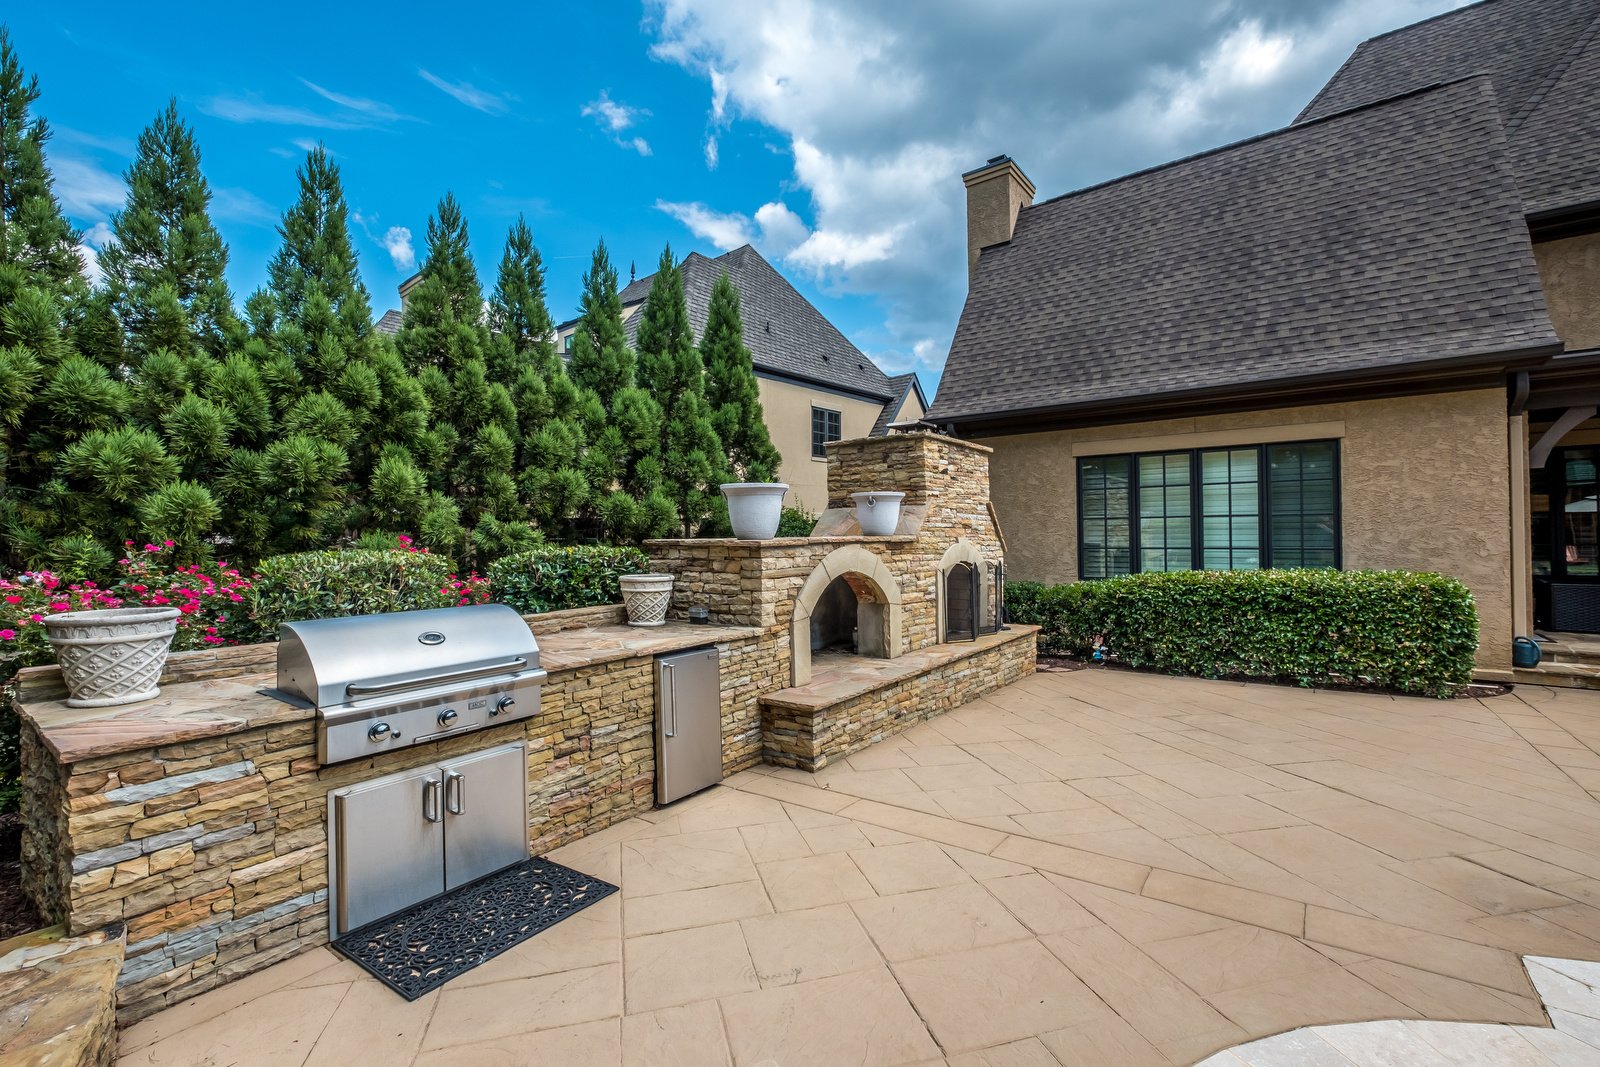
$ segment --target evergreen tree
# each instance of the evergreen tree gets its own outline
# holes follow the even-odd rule
[[[469,251],[467,224],[454,197],[447,193],[428,223],[428,255],[418,283],[409,296],[402,330],[396,339],[396,346],[428,399],[433,419],[418,445],[431,493],[419,530],[424,544],[453,552],[460,559],[485,559],[530,542],[533,537],[516,483],[517,412],[509,386],[491,379],[485,355],[492,345],[483,315],[481,286]]]
[[[543,266],[525,221],[520,215],[508,235],[488,316],[494,332],[490,374],[510,388],[518,422],[517,483],[527,513],[547,535],[569,538],[574,534],[572,523],[590,496],[582,468],[586,444],[579,408],[581,396],[555,350],[552,321],[546,304]]]
[[[617,275],[602,239],[595,248],[590,269],[583,276],[583,293],[580,301],[581,317],[573,342],[573,348],[568,370],[575,383],[581,388],[592,390],[609,412],[619,391],[635,385],[635,361],[624,329]]]
[[[32,107],[39,97],[37,78],[25,76],[6,27],[0,24],[0,265],[13,265],[24,271],[32,285],[60,295],[84,287],[77,247],[79,236],[61,213],[43,152],[50,135],[46,121],[32,116]]]
[[[675,504],[685,536],[691,535],[711,513],[717,493],[716,484],[723,464],[722,446],[713,427],[712,412],[704,392],[704,368],[693,338],[680,268],[674,263],[669,245],[663,252],[641,316],[637,339],[640,384],[662,409],[661,466],[664,488]]]
[[[232,342],[242,339],[226,278],[227,249],[209,216],[210,190],[200,170],[200,155],[191,130],[180,118],[174,99],[139,136],[135,160],[125,175],[129,190],[126,206],[111,219],[116,241],[102,250],[101,259],[116,310],[138,351],[149,352],[156,347],[146,340],[158,316],[157,293],[168,287],[187,316],[195,340],[212,355],[223,356]]]
[[[725,272],[713,286],[706,328],[700,347],[706,377],[705,394],[712,411],[713,425],[722,446],[727,475],[734,480],[761,482],[775,479],[782,458],[772,443],[764,419],[752,357],[745,344],[739,293]]]
[[[663,489],[660,459],[662,412],[655,400],[635,383],[635,356],[627,344],[616,274],[602,240],[583,279],[582,314],[576,333],[569,373],[579,390],[577,402],[588,444],[582,461],[589,502],[588,517],[607,537],[628,542],[662,534],[678,525],[677,509]]]

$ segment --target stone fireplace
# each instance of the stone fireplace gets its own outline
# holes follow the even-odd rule
[[[829,447],[829,505],[809,537],[759,541],[673,539],[646,543],[656,569],[677,576],[670,615],[686,619],[690,608],[704,607],[712,622],[760,627],[777,637],[777,650],[787,668],[786,686],[763,695],[763,759],[808,770],[952,707],[953,679],[994,672],[980,681],[986,692],[1032,668],[1033,628],[995,634],[990,623],[1004,544],[989,500],[988,447],[940,435],[921,432],[832,443]],[[892,490],[905,493],[898,528],[889,536],[864,536],[855,519],[850,493]]]

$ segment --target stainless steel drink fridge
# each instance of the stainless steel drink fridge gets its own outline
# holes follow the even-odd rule
[[[715,647],[660,656],[655,660],[657,764],[656,771],[657,801],[665,805],[720,782],[722,775],[722,734],[721,730],[719,656]]]

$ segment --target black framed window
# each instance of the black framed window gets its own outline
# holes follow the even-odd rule
[[[1079,461],[1080,567],[1084,577],[1101,578],[1129,572],[1131,551],[1130,492],[1130,456],[1114,456]]]
[[[1252,570],[1261,568],[1260,450],[1255,448],[1204,451],[1199,453],[1201,492],[1201,558],[1203,570]]]
[[[1193,540],[1191,462],[1189,452],[1138,455],[1138,496],[1140,569],[1146,571],[1186,570],[1192,568],[1192,544]]]
[[[1332,567],[1337,565],[1337,455],[1333,442],[1324,441],[1267,446],[1269,517],[1269,530],[1273,565],[1279,567]]]
[[[839,411],[812,406],[812,457],[825,459],[827,455],[826,446],[829,442],[841,440],[842,434],[842,417]]]
[[[1088,457],[1078,459],[1079,575],[1087,580],[1140,571],[1330,567],[1341,566],[1338,441],[1311,441],[1266,445]]]

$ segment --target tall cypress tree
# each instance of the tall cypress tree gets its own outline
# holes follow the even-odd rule
[[[421,278],[408,299],[403,326],[395,344],[428,398],[433,418],[419,448],[433,493],[420,527],[423,542],[467,557],[469,549],[485,559],[528,542],[531,534],[515,481],[517,414],[511,391],[504,383],[491,379],[485,354],[492,344],[483,314],[481,286],[469,251],[467,223],[454,196],[447,193],[428,223],[428,255]]]
[[[747,481],[773,481],[781,464],[781,456],[772,443],[764,419],[751,353],[745,345],[739,294],[726,273],[722,273],[712,289],[706,329],[699,348],[706,374],[705,394],[712,411],[713,426],[722,445],[728,474],[735,479]]]
[[[627,342],[615,270],[602,240],[583,279],[582,314],[576,333],[569,373],[580,391],[579,404],[589,445],[582,458],[590,503],[589,516],[606,536],[619,540],[632,541],[668,532],[678,524],[677,508],[663,490],[660,458],[662,419],[660,405],[635,383],[635,356]]]
[[[668,246],[664,250],[642,313],[637,338],[640,386],[661,406],[663,412],[661,462],[664,489],[676,504],[685,537],[691,535],[710,514],[716,492],[715,480],[723,464],[722,447],[713,426],[712,413],[704,392],[704,368],[690,328],[682,274]]]
[[[130,189],[124,209],[111,218],[116,240],[102,251],[101,260],[116,309],[137,350],[152,351],[154,346],[144,343],[157,315],[157,293],[163,286],[171,288],[189,321],[195,340],[207,351],[219,357],[242,336],[224,274],[228,251],[209,215],[211,192],[200,168],[200,154],[191,129],[182,120],[173,99],[138,138],[135,160],[124,177]]]
[[[527,513],[549,536],[572,537],[572,522],[590,495],[581,469],[587,442],[579,415],[580,394],[555,351],[552,320],[546,303],[544,269],[526,221],[520,216],[508,234],[488,312],[493,334],[490,363],[491,377],[510,387],[518,418],[518,484]]]
[[[8,29],[0,24],[0,265],[15,265],[27,273],[31,284],[59,294],[82,288],[81,262],[77,253],[78,235],[62,214],[54,193],[53,179],[45,164],[44,149],[50,135],[45,119],[31,115],[39,94],[36,78],[25,75],[13,47]]]
[[[635,361],[624,330],[617,275],[602,239],[594,251],[590,268],[583,276],[583,291],[580,301],[581,317],[573,342],[573,348],[568,370],[574,381],[582,388],[591,389],[609,411],[613,406],[618,392],[635,384]]]

